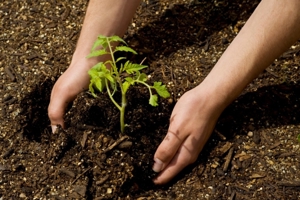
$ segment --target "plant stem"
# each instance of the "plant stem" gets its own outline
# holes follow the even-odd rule
[[[151,97],[152,95],[151,86],[150,86],[146,83],[142,81],[137,80],[133,81],[144,85],[148,88],[150,95]]]
[[[122,93],[122,100],[120,114],[120,122],[121,132],[124,133],[125,124],[124,120],[125,122],[125,109],[127,104],[126,95],[125,93]]]
[[[111,100],[117,108],[118,108],[121,112],[122,108],[114,99],[111,93],[110,88],[109,88],[107,79],[105,79],[107,91],[109,96]]]
[[[109,38],[106,38],[112,59],[113,63],[113,66],[112,66],[116,76],[116,79],[119,85],[121,90],[122,98],[121,106],[117,103],[116,103],[111,94],[110,90],[108,86],[107,79],[105,80],[106,82],[106,87],[107,85],[109,95],[114,104],[115,104],[120,111],[120,125],[121,133],[124,133],[125,125],[125,108],[127,104],[126,98],[126,94],[124,92],[123,85],[117,69],[116,62],[114,56],[114,52],[113,54],[112,48],[108,39]]]
[[[121,79],[119,73],[117,69],[116,61],[115,60],[114,53],[112,49],[112,47],[108,38],[106,38],[108,45],[112,60],[113,64],[113,71],[115,72],[116,78],[117,81],[120,87],[122,94],[123,92],[123,88]]]

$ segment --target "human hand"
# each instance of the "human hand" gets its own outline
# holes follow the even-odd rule
[[[215,125],[217,120],[223,109],[216,104],[215,105],[211,95],[199,86],[185,93],[178,101],[171,115],[168,133],[158,148],[154,156],[155,163],[152,168],[156,172],[160,172],[157,177],[153,180],[155,184],[164,184],[168,182],[184,168],[188,165],[196,161],[199,154],[209,137]]]
[[[62,74],[55,84],[52,90],[51,94],[50,103],[48,107],[48,114],[51,124],[52,132],[54,133],[56,129],[56,125],[61,125],[64,129],[64,117],[65,111],[69,103],[74,100],[79,93],[84,90],[88,88],[89,80],[88,70],[93,66],[93,63],[86,59],[84,59],[80,62],[73,62],[67,70]]]

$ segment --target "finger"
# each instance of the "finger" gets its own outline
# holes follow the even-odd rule
[[[196,134],[196,132],[189,134],[187,138],[182,142],[180,146],[176,152],[171,159],[172,159],[165,167],[157,177],[153,180],[155,184],[164,184],[168,182],[187,166],[195,162],[208,139],[210,135],[213,125],[209,125],[211,126],[206,126],[206,128],[204,129],[198,129],[200,133]]]
[[[180,146],[180,147],[174,156],[172,160],[166,167],[153,181],[156,184],[164,184],[168,182],[187,166],[195,161],[197,158],[199,150],[195,144],[192,139],[188,138],[185,143],[184,145]]]
[[[64,117],[65,111],[68,105],[76,96],[76,94],[70,93],[71,89],[61,84],[59,79],[53,88],[51,95],[50,102],[48,108],[48,116],[50,120],[51,124],[52,132],[54,133],[56,129],[56,125],[61,125],[64,129]]]
[[[68,104],[68,100],[67,102],[62,96],[60,97],[58,97],[58,95],[54,93],[51,97],[50,103],[48,107],[48,116],[50,120],[51,124],[52,132],[54,133],[57,125],[62,125],[60,126],[64,127],[64,116],[65,110]]]
[[[58,79],[53,88],[51,94],[50,103],[48,109],[48,114],[53,130],[51,131],[55,132],[56,125],[61,125],[64,129],[64,117],[65,111],[69,103],[75,99],[78,93],[79,93],[87,88],[89,82],[89,78],[88,74],[87,69],[83,68],[76,69],[69,67],[65,73]]]
[[[169,163],[173,158],[176,153],[186,138],[185,136],[180,135],[179,131],[175,132],[169,130],[166,136],[162,142],[159,146],[154,156],[154,160],[155,162],[153,166],[153,171],[158,172],[162,171]]]

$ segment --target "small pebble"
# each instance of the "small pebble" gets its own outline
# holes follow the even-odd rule
[[[251,131],[249,131],[247,135],[250,137],[253,137],[253,132]]]
[[[133,143],[130,141],[125,141],[121,143],[118,145],[119,150],[120,149],[127,149],[131,148],[131,147]]]
[[[169,104],[172,104],[173,103],[173,99],[171,98],[169,98],[168,101]]]
[[[107,188],[107,193],[110,194],[112,193],[112,188]]]
[[[23,193],[22,193],[18,196],[21,198],[26,198],[26,195]]]
[[[74,191],[76,192],[83,197],[84,196],[86,195],[87,187],[84,185],[77,185],[75,186],[74,187]]]

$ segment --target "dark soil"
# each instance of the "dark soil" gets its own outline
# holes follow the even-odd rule
[[[297,136],[300,132],[300,70],[300,46],[298,42],[279,58],[245,89],[244,93],[226,109],[220,118],[211,138],[196,162],[181,173],[167,186],[154,186],[150,179],[156,175],[151,171],[153,154],[167,131],[169,118],[173,107],[181,95],[201,82],[236,35],[257,5],[258,1],[236,0],[231,1],[177,0],[143,0],[124,39],[141,55],[131,58],[138,62],[146,57],[149,68],[145,71],[152,76],[150,81],[161,80],[167,85],[172,97],[168,99],[160,99],[160,105],[154,108],[149,105],[147,91],[140,86],[130,90],[126,119],[128,126],[124,135],[119,134],[119,113],[104,93],[95,99],[87,92],[81,93],[70,107],[66,115],[67,130],[59,129],[56,135],[51,134],[47,114],[50,93],[54,83],[68,66],[77,41],[86,8],[87,2],[82,0],[16,1],[5,0],[0,3],[0,124],[0,200],[15,199],[191,199],[300,199],[300,156]]]

